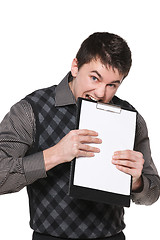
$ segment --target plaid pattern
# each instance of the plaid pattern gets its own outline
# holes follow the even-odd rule
[[[125,226],[123,220],[124,211],[122,207],[112,206],[105,204],[76,199],[71,198],[68,194],[70,167],[70,163],[65,163],[57,166],[47,172],[47,178],[40,179],[27,187],[29,197],[31,218],[30,223],[31,227],[37,232],[51,235],[52,236],[63,238],[71,238],[75,239],[80,238],[102,238],[114,235],[122,230]],[[58,107],[55,107],[55,86],[49,88],[37,91],[26,97],[26,99],[32,106],[36,119],[36,135],[35,144],[29,154],[39,151],[41,151],[56,144],[71,130],[75,128],[76,104]]]

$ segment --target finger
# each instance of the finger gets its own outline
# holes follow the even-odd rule
[[[85,129],[78,129],[80,130],[76,130],[78,135],[82,135],[87,136],[85,135],[94,136],[98,136],[98,133],[96,131]]]
[[[134,162],[126,160],[114,160],[113,158],[112,163],[115,165],[123,166],[128,168],[132,168],[136,169],[138,166],[139,165]]]
[[[93,147],[89,145],[83,144],[79,144],[79,149],[84,151],[98,153],[100,152],[100,149],[95,147]]]
[[[86,151],[81,150],[80,149],[77,157],[93,157],[96,155],[92,152]]]
[[[132,176],[133,177],[133,181],[135,181],[135,179],[138,179],[141,175],[141,170],[130,168],[129,168],[122,166],[116,165],[116,168],[122,172],[123,172]]]
[[[83,135],[79,136],[79,141],[82,143],[94,143],[98,144],[102,143],[102,140],[99,138],[94,137],[90,136],[86,135],[88,136],[81,136]]]
[[[124,167],[125,166],[116,165],[116,168],[121,171],[127,174],[134,176],[136,171],[130,168]]]
[[[130,150],[127,150],[123,151],[116,151],[113,156],[113,159],[124,159],[136,162],[138,158],[139,161],[139,159],[143,159],[143,155],[142,153]]]

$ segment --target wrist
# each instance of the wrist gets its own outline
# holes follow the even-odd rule
[[[142,177],[141,176],[135,181],[133,181],[132,186],[132,190],[133,192],[137,192],[137,193],[142,191],[143,190],[143,186],[144,186]]]
[[[59,156],[56,152],[54,145],[53,147],[47,149],[43,151],[44,161],[46,171],[48,171],[54,167],[60,164],[61,163],[59,157]]]

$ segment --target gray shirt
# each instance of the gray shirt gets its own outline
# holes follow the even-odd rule
[[[22,100],[13,106],[10,111],[4,118],[0,125],[0,194],[15,192],[32,183],[38,179],[47,177],[44,163],[43,152],[39,152],[32,155],[26,156],[25,155],[28,150],[32,145],[35,140],[36,125],[35,120],[34,114],[31,106],[26,100]],[[160,179],[157,172],[156,168],[151,157],[150,145],[149,142],[148,133],[145,121],[139,113],[137,119],[137,123],[135,143],[135,148],[134,150],[142,152],[145,160],[142,176],[143,182],[143,189],[141,189],[141,192],[132,192],[132,199],[135,203],[140,204],[144,204],[148,205],[153,203],[158,199],[160,192]],[[56,97],[57,104],[62,104],[61,101],[66,102],[75,104],[75,100],[72,95],[67,82],[62,82],[57,86]]]

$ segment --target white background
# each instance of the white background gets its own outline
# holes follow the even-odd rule
[[[12,105],[29,93],[39,88],[50,86],[59,82],[70,69],[71,62],[75,55],[82,41],[92,33],[96,31],[107,31],[115,33],[126,39],[132,51],[133,57],[133,66],[130,73],[121,86],[117,95],[122,98],[127,100],[136,107],[146,120],[151,141],[152,154],[155,164],[160,172],[159,145],[160,128],[159,99],[160,76],[159,72],[160,38],[159,22],[160,24],[159,5],[159,1],[137,0],[132,1],[124,0],[80,0],[82,1],[64,0],[47,0],[43,1],[39,0],[16,0],[12,1],[4,0],[0,0],[0,121],[9,110]],[[32,232],[29,227],[29,212],[27,195],[25,189],[17,193],[0,196],[0,239],[6,239],[27,240],[31,239]],[[132,204],[130,208],[126,209],[125,220],[127,226],[125,232],[128,240],[138,239],[143,239],[147,240],[159,238],[159,228],[160,224],[157,217],[160,213],[160,200],[152,206],[139,206]]]

